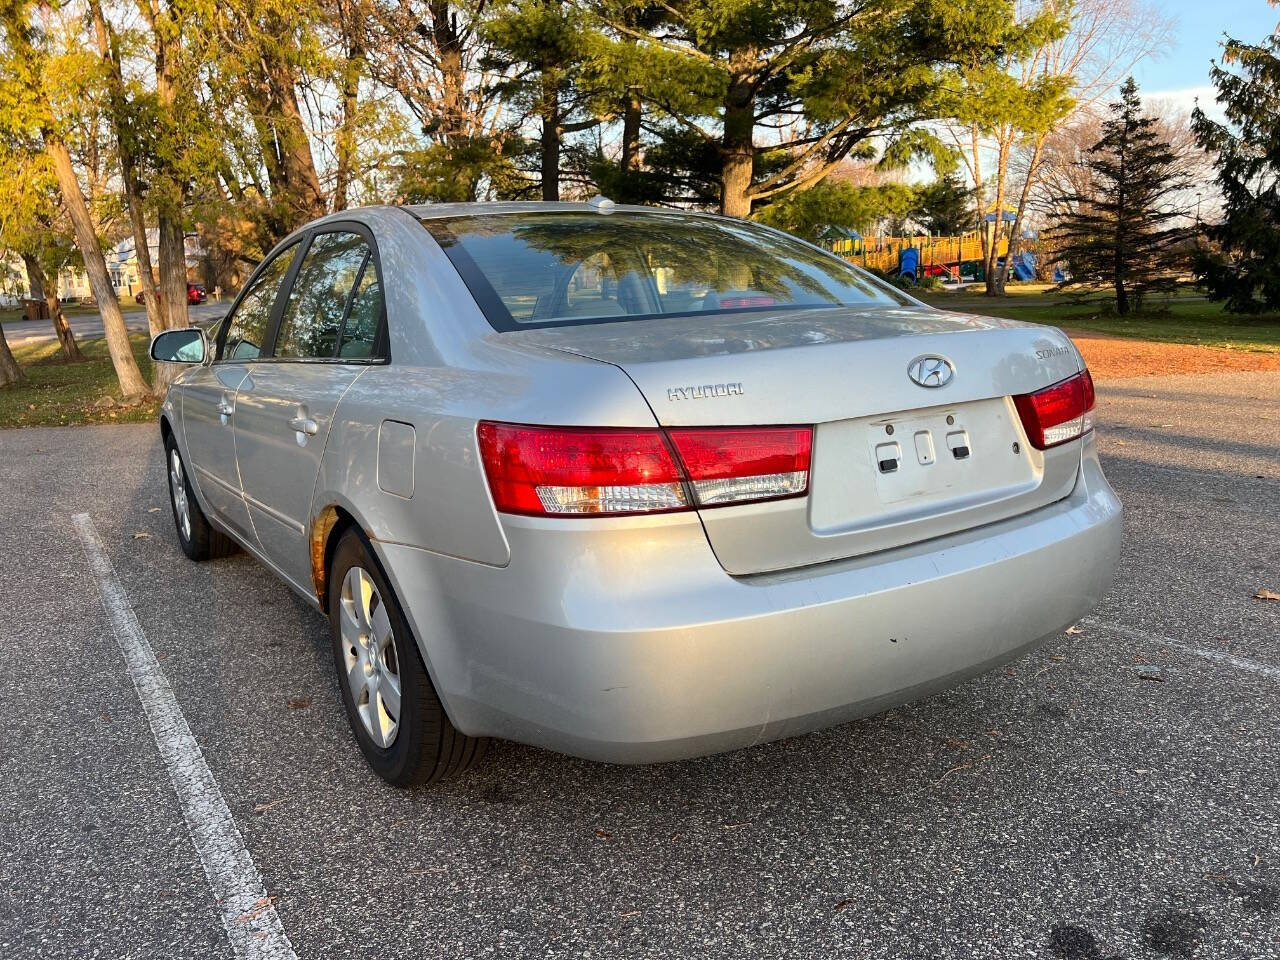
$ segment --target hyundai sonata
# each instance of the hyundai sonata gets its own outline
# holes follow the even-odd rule
[[[194,561],[243,547],[329,618],[342,697],[358,743],[373,769],[394,784],[438,780],[468,767],[494,736],[606,761],[652,762],[729,750],[842,722],[940,689],[1014,658],[1083,615],[1107,589],[1119,553],[1122,508],[1098,466],[1092,379],[1073,343],[1056,328],[936,311],[809,244],[746,221],[595,203],[493,204],[361,209],[337,214],[296,231],[263,260],[215,331],[169,330],[152,343],[154,359],[189,364],[165,397],[160,422],[178,541]]]

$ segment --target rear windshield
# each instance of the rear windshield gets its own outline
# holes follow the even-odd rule
[[[558,325],[587,324],[714,312],[772,311],[826,307],[906,304],[910,301],[845,262],[788,237],[742,221],[670,214],[529,212],[423,220],[458,271],[491,324],[499,331]]]

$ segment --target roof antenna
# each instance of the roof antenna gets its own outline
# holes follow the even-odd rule
[[[612,200],[601,195],[596,195],[587,201],[587,205],[602,214],[607,214],[612,212],[616,205]]]

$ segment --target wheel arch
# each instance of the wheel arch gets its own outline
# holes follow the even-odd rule
[[[345,531],[359,525],[354,515],[341,504],[332,503],[319,510],[312,523],[309,540],[312,577],[316,598],[323,612],[328,613],[328,574],[336,545]]]

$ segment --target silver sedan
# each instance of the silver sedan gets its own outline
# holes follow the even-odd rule
[[[1121,545],[1121,506],[1100,470],[1093,428],[1094,384],[1072,341],[1055,328],[938,312],[798,239],[739,220],[594,203],[501,204],[358,209],[317,221],[289,237],[264,259],[215,331],[168,331],[152,342],[154,359],[189,364],[163,402],[161,424],[177,538],[194,561],[243,547],[328,617],[343,699],[358,743],[373,769],[394,784],[439,780],[467,768],[496,736],[608,762],[651,762],[733,749],[846,721],[940,689],[1014,658],[1084,614],[1108,588]]]

